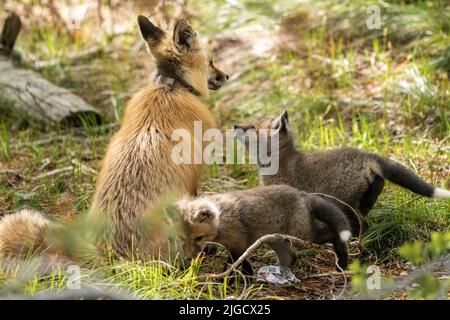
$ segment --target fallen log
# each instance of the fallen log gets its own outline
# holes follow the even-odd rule
[[[1,45],[0,51],[6,55],[0,55],[0,108],[6,105],[28,115],[29,117],[48,124],[59,124],[81,126],[85,122],[92,124],[97,124],[101,122],[101,116],[94,108],[80,97],[74,94],[68,90],[57,86],[43,78],[37,73],[33,71],[20,68],[14,65],[10,58],[8,53],[13,52],[13,46],[21,28],[20,18],[16,15],[12,14],[5,21],[4,28],[0,39]]]
[[[57,86],[44,79],[38,74],[32,71],[18,68],[13,65],[11,61],[7,60],[0,60],[0,105],[8,105],[22,112],[39,121],[43,121],[53,124],[58,123],[70,125],[80,126],[86,121],[97,123],[101,122],[101,116],[94,108],[81,98],[68,90]]]

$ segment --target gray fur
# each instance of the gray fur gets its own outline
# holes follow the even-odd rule
[[[268,234],[278,233],[290,235],[309,241],[314,242],[316,238],[317,228],[316,219],[321,220],[320,214],[314,212],[315,208],[332,211],[336,214],[329,213],[328,216],[334,216],[331,223],[338,227],[329,226],[334,230],[335,238],[339,239],[339,233],[343,231],[349,231],[350,226],[344,213],[335,206],[317,196],[299,191],[287,185],[272,185],[246,190],[223,193],[197,199],[180,202],[179,207],[184,219],[184,230],[187,237],[185,241],[185,253],[192,257],[199,253],[205,242],[218,242],[227,247],[233,257],[238,257],[259,238]],[[271,246],[278,256],[280,265],[289,267],[295,260],[295,254],[288,243],[276,243]],[[209,220],[203,218],[208,210],[214,213]],[[347,261],[346,255],[339,260],[345,262],[344,269]],[[198,240],[199,236],[204,238]]]
[[[427,196],[432,196],[434,188],[403,166],[385,158],[353,148],[342,148],[318,152],[306,152],[297,150],[293,136],[289,126],[288,116],[285,110],[280,117],[259,119],[250,124],[235,125],[235,129],[251,130],[271,129],[273,134],[279,134],[279,171],[274,175],[260,175],[261,180],[264,185],[287,184],[300,190],[312,193],[323,193],[337,198],[351,206],[359,213],[364,232],[367,225],[364,219],[376,201],[383,188],[385,178],[417,193]],[[346,206],[336,202],[352,221],[353,233],[357,233],[359,228],[358,217]]]

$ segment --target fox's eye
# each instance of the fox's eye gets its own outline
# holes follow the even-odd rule
[[[199,236],[195,238],[196,243],[197,242],[201,241],[204,237],[203,236]]]

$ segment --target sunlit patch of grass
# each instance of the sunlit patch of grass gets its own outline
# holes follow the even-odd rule
[[[380,258],[391,258],[397,256],[397,248],[406,242],[411,242],[415,240],[429,241],[431,231],[444,231],[450,229],[450,205],[447,201],[432,200],[421,198],[395,187],[389,194],[384,196],[369,215],[369,223],[370,227],[363,239],[364,245],[378,254]]]
[[[4,124],[0,124],[0,159],[9,160],[9,159],[11,155],[11,150],[9,133],[5,125]]]
[[[449,188],[450,131],[449,110],[449,11],[445,1],[349,1],[272,0],[263,2],[250,0],[228,1],[195,1],[189,1],[193,24],[201,34],[213,38],[217,33],[235,31],[242,27],[258,24],[274,32],[288,32],[296,36],[288,49],[282,47],[269,58],[242,58],[242,65],[251,65],[240,77],[212,95],[208,103],[219,125],[229,128],[234,124],[263,116],[276,116],[286,108],[300,149],[307,150],[321,150],[344,146],[351,146],[395,159],[434,184]],[[99,127],[92,119],[83,119],[82,130],[48,127],[33,122],[27,115],[1,105],[0,154],[2,168],[18,170],[20,174],[32,178],[49,171],[73,165],[74,169],[66,173],[36,180],[24,180],[14,174],[0,174],[0,209],[11,212],[25,204],[62,217],[83,215],[88,209],[95,184],[95,175],[82,171],[79,162],[98,172],[107,143],[115,128]],[[40,70],[43,75],[57,84],[71,89],[100,109],[110,112],[105,119],[116,122],[121,118],[124,104],[132,93],[143,81],[137,83],[133,73],[143,66],[131,49],[136,40],[137,28],[117,40],[105,34],[99,45],[108,44],[115,54],[100,53],[93,58],[79,60],[76,65],[69,62],[68,55],[97,45],[86,26],[81,37],[71,38],[62,31],[31,24],[19,38],[16,48],[32,54],[35,61],[59,60],[57,64]],[[105,266],[94,268],[82,277],[89,284],[134,291],[139,298],[192,299],[254,298],[260,294],[258,285],[246,287],[230,285],[225,281],[209,282],[201,278],[204,264],[199,260],[185,270],[166,263],[110,260]],[[380,259],[398,258],[397,248],[405,241],[428,240],[430,231],[449,229],[449,202],[419,198],[405,190],[388,184],[374,209],[369,215],[370,228],[362,241]],[[255,165],[238,164],[234,165],[211,165],[205,171],[201,192],[220,192],[259,186],[258,170]],[[57,291],[66,288],[67,274],[62,270],[46,276],[35,276],[16,292],[34,294],[43,291]],[[368,4],[381,5],[382,29],[369,30],[366,26]],[[15,279],[0,272],[0,288]],[[114,102],[109,110],[108,104],[110,97]]]
[[[80,288],[100,288],[112,292],[126,292],[129,298],[142,299],[225,299],[231,297],[235,299],[251,299],[261,288],[256,285],[243,286],[241,280],[230,284],[228,277],[221,280],[209,280],[199,273],[201,259],[194,259],[189,267],[181,269],[175,265],[164,261],[155,260],[146,262],[135,260],[130,261],[120,260],[110,260],[108,264],[103,266],[89,269],[82,268],[78,269]],[[41,261],[39,257],[34,257],[35,265],[28,268],[18,264],[14,267],[3,265],[0,274],[0,295],[12,296],[17,295],[55,294],[63,290],[71,289],[67,284],[73,284],[74,280],[69,277],[73,276],[69,267],[60,267],[47,274],[40,274],[36,268],[37,264]]]

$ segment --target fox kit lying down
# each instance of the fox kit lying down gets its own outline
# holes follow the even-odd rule
[[[285,110],[279,118],[261,118],[249,124],[235,125],[236,136],[248,146],[253,142],[270,143],[270,137],[277,134],[279,138],[279,171],[274,175],[260,175],[263,185],[282,184],[288,184],[302,191],[322,193],[336,197],[353,207],[361,216],[366,216],[375,203],[384,186],[384,178],[421,195],[437,198],[450,198],[450,191],[432,186],[400,164],[377,155],[352,148],[342,148],[320,152],[305,152],[297,150],[293,136],[289,126],[288,115]],[[358,234],[359,226],[354,213],[350,211],[348,207],[340,205],[352,223],[352,234]],[[364,231],[367,226],[362,217]]]
[[[189,200],[182,200],[177,203],[178,209],[182,216],[181,237],[184,253],[187,258],[195,257],[203,248],[206,242],[215,242],[224,245],[229,251],[233,259],[237,259],[243,252],[259,238],[267,234],[278,233],[291,235],[314,243],[316,235],[316,219],[325,223],[334,231],[333,245],[337,255],[339,266],[344,269],[348,263],[348,250],[346,242],[351,236],[349,223],[345,215],[339,208],[328,201],[314,195],[299,191],[287,185],[275,185],[273,186],[265,186],[247,190],[230,192]],[[295,261],[295,255],[290,244],[286,241],[269,245],[277,254],[280,266],[290,267]],[[251,274],[252,270],[251,266],[247,261],[243,266],[245,272]]]

